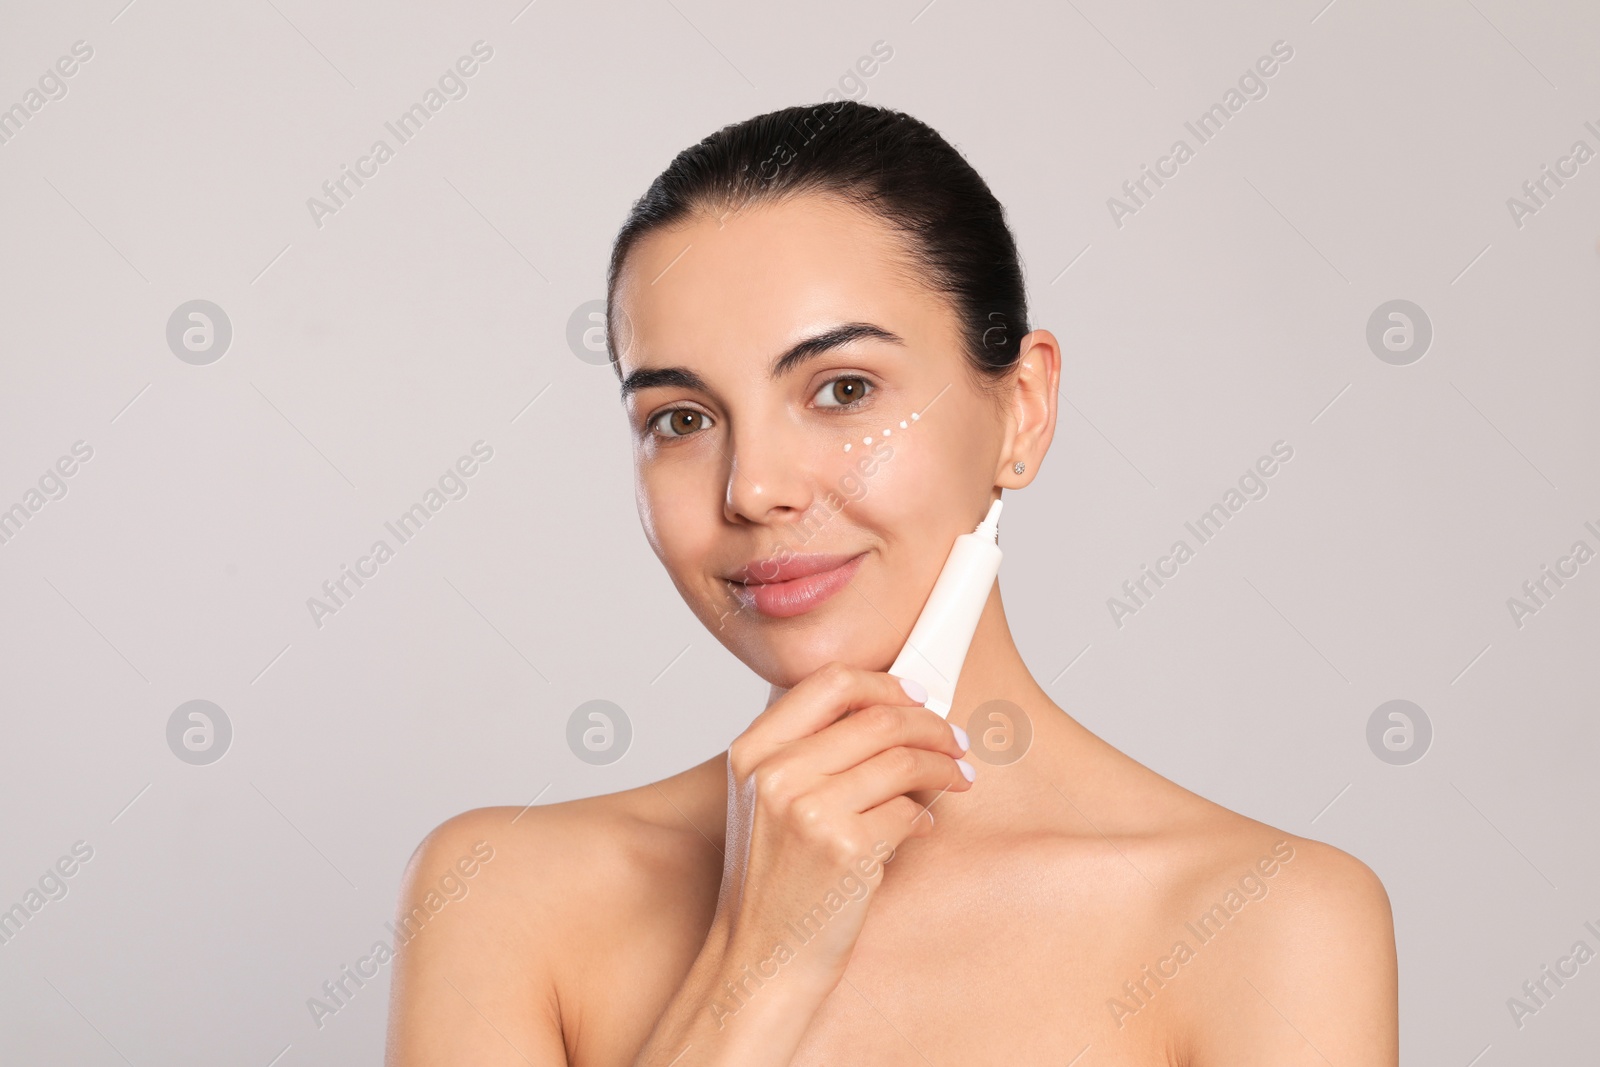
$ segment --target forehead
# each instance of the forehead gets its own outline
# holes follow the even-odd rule
[[[806,196],[752,206],[720,218],[708,213],[643,237],[630,253],[614,294],[619,364],[623,374],[639,367],[774,354],[820,327],[848,321],[871,322],[890,329],[913,343],[954,327],[941,300],[917,279],[902,240],[878,217],[831,197]]]

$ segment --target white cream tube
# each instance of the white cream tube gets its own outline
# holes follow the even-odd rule
[[[959,674],[983,609],[997,575],[1003,553],[997,543],[997,522],[1003,501],[995,499],[984,521],[972,533],[959,535],[905,645],[888,672],[896,676],[911,678],[925,685],[930,695],[926,706],[948,718]]]

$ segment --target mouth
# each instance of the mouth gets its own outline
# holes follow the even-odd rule
[[[753,608],[764,616],[778,618],[798,616],[814,609],[846,586],[854,575],[866,555],[865,551],[852,556],[795,556],[776,566],[749,565],[745,568],[746,580],[727,579],[731,590],[743,607]]]

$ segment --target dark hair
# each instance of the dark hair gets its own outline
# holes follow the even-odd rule
[[[776,110],[724,127],[678,154],[633,206],[614,243],[607,275],[607,323],[612,323],[614,288],[629,251],[648,232],[683,221],[699,210],[726,213],[752,203],[777,201],[808,193],[828,194],[869,210],[899,232],[916,277],[947,298],[961,324],[963,350],[981,388],[1004,376],[1017,362],[1022,337],[1028,332],[1023,270],[1002,206],[967,160],[934,129],[903,112],[850,100]],[[610,329],[606,337],[610,361],[621,375]]]

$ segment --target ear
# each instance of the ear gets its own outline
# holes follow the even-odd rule
[[[1059,342],[1049,330],[1039,329],[1026,334],[1020,344],[1020,352],[1013,374],[1006,439],[995,475],[995,487],[1016,489],[1028,485],[1037,474],[1053,438],[1059,400],[1060,354]],[[1014,464],[1019,461],[1026,465],[1023,474],[1014,473]]]

